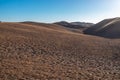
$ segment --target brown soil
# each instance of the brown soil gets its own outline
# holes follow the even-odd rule
[[[93,36],[83,35],[85,34],[75,33],[70,31],[62,27],[53,27],[56,25],[48,25],[48,23],[46,28],[44,23],[44,25],[38,25],[19,23],[0,23],[0,80],[120,80],[120,39],[107,39]]]

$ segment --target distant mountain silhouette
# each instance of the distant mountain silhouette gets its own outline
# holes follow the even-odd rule
[[[100,36],[110,38],[120,38],[120,18],[114,18],[110,19],[106,19],[91,27],[85,30],[84,33],[87,34]]]
[[[71,23],[64,21],[60,21],[62,22],[57,22],[53,24],[57,24],[65,27],[78,29],[81,28],[85,28],[95,25],[93,23],[89,23],[81,22],[71,22]]]

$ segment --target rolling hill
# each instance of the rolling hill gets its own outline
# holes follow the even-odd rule
[[[108,38],[120,38],[120,18],[114,18],[110,19],[106,19],[91,27],[85,30],[84,33],[87,34],[100,36]]]
[[[93,26],[95,24],[91,23],[79,22],[72,22],[70,23],[65,21],[61,21],[59,22],[53,23],[56,24],[69,28],[79,29],[83,29]]]
[[[1,23],[0,24],[0,80],[119,80],[120,78],[120,39],[108,39],[100,37],[88,35],[83,34],[74,32],[62,26],[61,26],[54,24],[37,23],[27,22],[15,23],[3,22]]]
[[[36,22],[28,21],[24,21],[26,22],[22,22],[20,23],[28,24],[32,25],[45,27],[55,29],[60,31],[61,29],[64,30],[71,31],[77,33],[83,33],[83,29],[84,31],[87,27],[88,29],[88,24],[85,28],[85,25],[84,27],[82,26],[81,27],[79,23],[76,23],[75,22],[73,27],[72,23],[65,22],[61,21],[63,22],[49,23],[44,23]],[[76,24],[78,24],[78,25],[74,25]],[[85,24],[83,24],[83,25],[84,25]],[[79,27],[79,28],[78,29],[78,27]],[[82,24],[81,24],[81,25],[82,25]]]

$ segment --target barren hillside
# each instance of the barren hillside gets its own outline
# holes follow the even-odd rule
[[[90,27],[94,25],[93,23],[89,23],[81,22],[71,22],[62,21],[54,23],[55,24],[63,26],[69,28],[78,29],[82,29]]]
[[[120,18],[114,18],[110,19],[106,19],[97,24],[92,27],[89,28],[84,31],[84,33],[94,35],[105,37],[110,38],[120,38]]]
[[[71,31],[57,25],[43,24],[45,25],[37,25],[22,23],[0,23],[0,80],[119,80],[120,78],[120,39],[108,39],[92,36],[90,36],[78,33],[75,33]]]

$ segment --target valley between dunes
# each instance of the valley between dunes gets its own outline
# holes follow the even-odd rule
[[[105,38],[74,32],[62,26],[55,24],[45,24],[41,23],[37,24],[33,23],[15,23],[1,22],[0,25],[0,80],[120,80],[120,39],[111,39]]]

